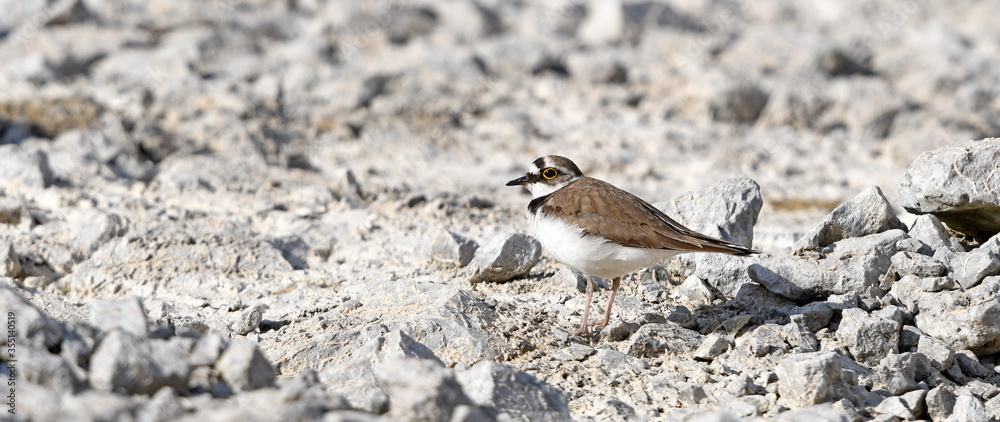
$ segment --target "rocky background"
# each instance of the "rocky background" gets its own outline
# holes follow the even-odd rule
[[[454,420],[997,420],[1000,416],[1000,216],[1000,139],[983,139],[1000,133],[1000,3],[993,1],[549,1],[0,0],[0,317],[8,320],[0,379],[13,381],[3,420]],[[767,253],[749,258],[685,255],[626,277],[610,325],[592,339],[569,337],[582,316],[584,279],[542,253],[524,221],[527,193],[502,186],[545,153],[569,156],[587,172],[646,198],[694,229],[758,247]],[[607,282],[602,280],[595,307],[607,303]]]

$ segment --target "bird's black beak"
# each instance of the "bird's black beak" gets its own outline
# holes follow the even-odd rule
[[[526,176],[523,176],[516,179],[511,180],[506,183],[506,186],[511,186],[524,185],[528,183],[528,180]]]

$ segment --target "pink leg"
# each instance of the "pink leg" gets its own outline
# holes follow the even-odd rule
[[[603,328],[608,325],[612,308],[617,291],[620,285],[620,277],[613,278],[612,290],[605,314],[605,317],[603,322],[599,328]]]
[[[594,288],[594,284],[592,276],[588,275],[587,279],[588,283],[587,292],[587,297],[583,316],[583,320],[580,329],[573,335],[581,335],[587,337],[591,337],[588,327],[589,311],[592,299]]]

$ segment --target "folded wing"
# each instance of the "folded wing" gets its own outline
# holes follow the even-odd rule
[[[584,229],[584,234],[602,237],[625,246],[647,248],[746,255],[759,252],[745,246],[701,234],[687,228],[644,200],[597,179],[585,177],[562,188],[558,195],[550,195],[541,205],[545,213],[556,213]]]

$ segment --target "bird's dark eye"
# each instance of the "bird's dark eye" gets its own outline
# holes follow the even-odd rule
[[[542,175],[544,178],[550,180],[554,178],[558,175],[558,172],[553,168],[547,168],[543,170]]]

